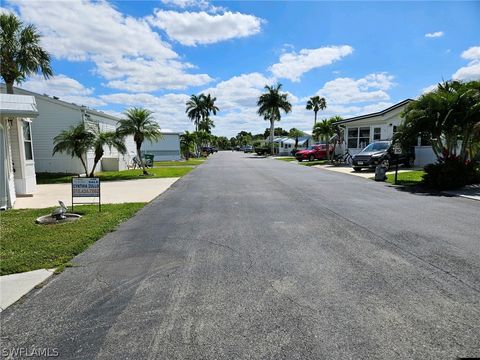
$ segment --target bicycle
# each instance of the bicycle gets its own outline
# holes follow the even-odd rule
[[[353,161],[353,158],[349,151],[348,147],[343,155],[335,155],[332,160],[333,165],[335,166],[339,166],[342,164],[346,164],[351,165]]]

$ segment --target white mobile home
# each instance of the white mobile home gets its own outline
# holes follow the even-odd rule
[[[149,154],[154,155],[154,161],[181,160],[180,145],[180,133],[174,132],[162,132],[162,138],[155,142],[144,141],[142,145],[142,154]]]
[[[36,184],[34,155],[32,147],[32,119],[38,116],[37,107],[33,96],[16,95],[6,94],[0,94],[0,209],[12,208],[17,196],[31,196],[35,190]]]
[[[288,156],[292,155],[292,150],[294,150],[295,146],[296,139],[289,137],[278,137],[274,139],[275,149],[275,154],[282,156]],[[313,137],[307,134],[306,135],[298,138],[298,145],[297,150],[303,150],[310,146],[314,144]]]
[[[69,155],[65,153],[57,153],[52,156],[53,148],[53,138],[62,131],[83,122],[97,125],[101,131],[110,131],[115,130],[117,126],[118,118],[97,110],[91,109],[87,107],[63,101],[57,97],[51,97],[47,95],[43,95],[18,88],[14,88],[14,92],[18,94],[34,96],[38,110],[38,116],[35,122],[32,123],[32,131],[34,139],[33,144],[33,149],[35,161],[35,169],[36,173],[67,173],[80,174],[85,172],[79,159],[73,158]],[[105,147],[105,154],[101,162],[97,166],[96,171],[125,169],[130,161],[130,152],[133,152],[135,148],[132,139],[126,138],[126,144],[129,151],[127,155],[121,156],[114,148]],[[93,167],[94,154],[91,150],[87,155],[87,165],[89,170]],[[1,90],[4,91],[4,85]]]
[[[401,114],[412,100],[407,99],[379,112],[349,118],[336,122],[335,125],[341,125],[345,128],[344,135],[345,145],[353,156],[358,153],[369,144],[376,141],[385,140],[391,140],[397,128],[403,121]],[[420,138],[415,150],[415,166],[423,166],[435,161],[435,156],[432,149],[429,145],[421,143]]]

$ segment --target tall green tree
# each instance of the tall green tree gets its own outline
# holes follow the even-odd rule
[[[14,14],[2,13],[0,17],[0,73],[6,85],[7,94],[13,94],[13,87],[15,82],[21,82],[28,76],[33,74],[40,73],[46,78],[54,75],[50,64],[51,60],[50,55],[40,45],[41,37],[34,25],[24,25]]]
[[[298,142],[299,138],[305,135],[306,134],[302,131],[298,129],[294,128],[293,128],[291,129],[290,129],[288,137],[289,136],[295,139],[295,149],[299,148],[298,147]]]
[[[192,94],[189,99],[186,103],[186,113],[195,126],[195,131],[198,131],[201,119],[206,115],[205,103],[203,99],[203,94],[199,95]]]
[[[104,149],[107,145],[110,149],[114,148],[122,155],[126,154],[127,150],[124,140],[124,136],[120,135],[118,131],[111,131],[103,132],[98,129],[95,129],[91,131],[94,136],[94,139],[92,145],[95,156],[93,166],[90,172],[90,177],[93,177],[95,169],[98,163],[102,158],[104,154]]]
[[[419,136],[429,140],[438,159],[453,156],[457,157],[463,161],[475,157],[474,150],[480,140],[476,135],[475,129],[480,122],[480,81],[473,81],[466,83],[455,81],[448,81],[437,85],[436,89],[421,96],[416,100],[408,104],[403,114],[405,120],[398,130],[395,136],[405,146],[414,145]]]
[[[181,151],[185,159],[187,160],[190,158],[191,154],[194,150],[195,138],[195,134],[188,131],[185,131],[184,133],[180,135],[180,143]]]
[[[213,127],[214,129],[215,125],[212,119],[211,120],[209,116],[205,116],[200,122],[198,128],[200,131],[204,131],[208,133],[211,133]]]
[[[120,136],[125,136],[132,135],[136,146],[137,155],[142,167],[144,175],[149,175],[147,171],[141,155],[141,146],[144,140],[156,141],[162,138],[161,130],[159,125],[153,118],[153,114],[149,109],[133,107],[123,112],[126,118],[119,121],[119,125],[117,131]]]
[[[306,109],[309,110],[313,110],[314,112],[314,126],[316,125],[317,121],[317,114],[320,110],[324,110],[327,106],[325,98],[318,96],[313,96],[307,101],[306,105]]]
[[[217,144],[219,148],[219,149],[224,150],[230,147],[230,143],[228,139],[229,138],[227,138],[223,136],[219,136],[217,139]]]
[[[274,136],[288,136],[288,131],[280,127],[275,127],[274,130]],[[263,139],[267,139],[270,136],[271,130],[270,128],[266,128],[263,135]]]
[[[92,148],[95,140],[95,135],[87,129],[83,122],[66,130],[61,131],[58,135],[54,137],[53,142],[54,146],[52,155],[58,152],[69,154],[72,158],[77,157],[80,161],[85,171],[85,175],[88,176],[88,170],[86,162],[86,154],[88,150]]]
[[[270,86],[265,86],[266,93],[261,94],[257,102],[258,110],[258,115],[262,116],[265,120],[270,121],[270,139],[272,155],[274,152],[274,129],[275,121],[281,121],[281,110],[286,114],[291,112],[292,106],[288,99],[288,94],[281,92],[282,85],[280,84]]]
[[[313,129],[312,134],[314,138],[318,141],[324,140],[326,144],[327,142],[328,144],[330,137],[332,137],[335,133],[335,129],[333,125],[334,119],[330,118],[331,119],[325,119],[320,122],[316,123]]]

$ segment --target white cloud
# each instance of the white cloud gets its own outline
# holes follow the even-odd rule
[[[135,92],[154,91],[160,88],[173,89],[184,89],[190,86],[200,86],[208,83],[213,80],[208,74],[191,74],[186,72],[185,69],[192,68],[191,64],[168,60],[163,63],[153,59],[137,58],[133,59],[121,57],[112,59],[100,58],[96,60],[97,64],[96,73],[108,80],[106,86],[113,88]]]
[[[124,108],[135,106],[145,107],[154,112],[153,117],[160,125],[163,130],[169,129],[176,131],[183,131],[186,129],[192,129],[191,124],[185,113],[185,104],[189,97],[187,94],[175,94],[171,93],[159,96],[146,93],[115,93],[113,94],[103,95],[99,96],[102,100],[110,104],[120,105]]]
[[[97,73],[103,76],[108,70],[109,80],[117,79],[112,84],[118,88],[129,89],[128,84],[129,79],[135,82],[134,86],[140,86],[144,80],[148,79],[146,86],[150,89],[173,89],[184,88],[208,83],[212,79],[206,74],[192,74],[187,72],[192,66],[182,61],[177,53],[171,49],[170,45],[162,40],[159,34],[152,30],[148,22],[144,19],[127,16],[121,13],[105,1],[49,1],[48,5],[40,1],[32,1],[10,0],[10,3],[16,5],[24,21],[35,24],[43,34],[42,41],[46,49],[55,57],[72,61],[94,61]],[[140,70],[145,71],[143,76],[138,75]]]
[[[466,50],[461,54],[461,57],[467,60],[480,60],[480,46],[473,46]]]
[[[459,69],[452,75],[452,79],[457,80],[467,81],[476,80],[480,80],[480,46],[473,46],[466,50],[460,56],[465,59],[471,61],[467,65]]]
[[[93,96],[94,92],[94,88],[87,88],[76,80],[61,74],[46,80],[41,76],[37,75],[30,78],[28,80],[21,84],[21,88],[41,94],[46,94],[50,96],[55,96],[60,98],[61,100],[74,103],[93,107],[106,105],[105,102]]]
[[[394,85],[393,80],[393,76],[386,73],[373,73],[359,79],[345,78],[337,78],[327,83],[316,93],[326,98],[327,104],[345,104],[365,102],[382,101],[389,100],[391,96],[385,91],[390,89]]]
[[[427,33],[426,32],[425,37],[430,38],[438,38],[443,36],[444,34],[444,32],[442,31],[439,31],[435,32]]]
[[[273,79],[267,78],[263,75],[259,73],[250,73],[233,77],[225,81],[220,82],[214,87],[203,90],[204,93],[209,93],[218,98],[218,105],[221,109],[230,110],[241,108],[252,108],[256,107],[256,103],[259,96],[262,92],[265,85],[270,85],[273,83]]]
[[[437,89],[438,85],[437,84],[433,84],[431,85],[430,85],[422,89],[421,94],[423,94],[428,93]]]
[[[148,18],[150,23],[154,26],[164,30],[170,38],[179,42],[184,45],[193,46],[200,44],[209,44],[235,38],[240,38],[250,36],[259,32],[261,28],[261,20],[253,15],[243,14],[236,12],[225,12],[221,14],[209,14],[205,11],[197,12],[179,12],[173,11],[157,10],[153,17]]]
[[[222,7],[215,6],[206,0],[161,0],[162,3],[168,6],[175,7],[183,9],[188,8],[198,8],[202,10],[214,13],[220,11],[224,11],[226,10]]]
[[[323,47],[315,49],[303,49],[298,53],[293,52],[289,53],[284,53],[280,56],[279,63],[274,64],[269,69],[276,78],[285,78],[294,81],[299,81],[301,76],[305,73],[313,69],[331,64],[334,62],[339,60],[353,52],[353,47],[346,45],[341,46],[335,46]]]

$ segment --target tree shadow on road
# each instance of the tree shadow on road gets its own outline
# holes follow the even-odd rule
[[[447,197],[455,197],[455,195],[448,194],[443,192],[428,188],[422,185],[386,185],[389,187],[401,192],[409,193],[415,195],[424,196]]]

